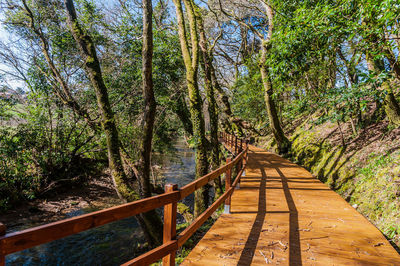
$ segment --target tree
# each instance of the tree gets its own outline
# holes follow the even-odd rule
[[[81,53],[86,71],[95,90],[96,96],[102,119],[102,125],[107,141],[109,164],[114,183],[121,197],[129,201],[133,201],[139,199],[130,180],[128,180],[123,167],[120,152],[120,143],[115,120],[109,100],[107,88],[103,79],[100,63],[98,59],[96,49],[91,37],[82,29],[78,21],[74,5],[72,0],[65,0],[64,2],[66,7],[68,23],[75,40]],[[153,245],[161,243],[160,221],[155,211],[142,215],[139,221],[143,220],[141,223],[145,229],[146,234],[151,245]],[[146,177],[142,171],[142,196],[145,197],[151,196],[151,192],[149,179],[145,180]],[[152,126],[154,119],[154,110],[153,113],[147,112],[147,130],[151,131],[150,134],[152,135]],[[150,47],[145,47],[143,52],[146,59],[143,64],[146,69],[144,75],[149,75],[148,69],[149,66],[147,50]],[[148,92],[150,86],[148,76],[146,76],[146,80],[143,80],[146,93]],[[148,155],[148,157],[144,158],[145,162],[149,164],[149,154],[143,154],[144,157]],[[149,9],[144,11],[148,17]],[[151,145],[151,136],[144,136],[150,139],[150,147]],[[148,143],[144,143],[144,147],[147,147]],[[151,38],[151,33],[146,37]],[[150,98],[152,95],[145,95]],[[151,153],[151,149],[147,152]]]
[[[139,161],[139,176],[141,188],[141,198],[152,197],[152,187],[150,182],[151,160],[152,146],[153,132],[156,110],[156,104],[154,94],[152,73],[153,49],[153,32],[152,13],[153,13],[151,0],[143,0],[143,37],[142,60],[142,82],[145,112],[144,113],[143,128],[142,132],[143,136],[142,146],[140,152],[141,157]],[[146,224],[146,228],[151,228],[148,233],[152,234],[151,239],[154,244],[160,244],[162,237],[162,221],[154,209],[153,211],[140,215]]]
[[[220,166],[220,162],[219,158],[220,154],[218,134],[218,107],[215,98],[215,92],[216,80],[213,81],[212,76],[213,67],[212,66],[212,48],[209,48],[208,41],[206,37],[202,15],[200,11],[199,7],[196,7],[196,13],[197,23],[199,34],[199,45],[201,52],[201,58],[200,60],[202,68],[204,72],[204,85],[207,99],[208,103],[208,111],[210,120],[211,152],[211,168],[214,170]],[[215,180],[215,196],[218,197],[223,194],[222,187],[222,183],[220,177]]]
[[[280,122],[274,97],[273,82],[269,71],[269,67],[267,64],[267,57],[272,45],[272,38],[274,26],[274,12],[269,1],[265,0],[260,0],[259,3],[261,4],[265,11],[264,15],[266,16],[268,21],[265,29],[261,26],[257,25],[253,25],[253,23],[258,21],[257,17],[246,13],[246,16],[240,17],[232,13],[227,12],[223,7],[221,0],[218,0],[221,12],[228,17],[233,18],[238,23],[249,30],[261,40],[261,53],[259,62],[259,66],[265,98],[266,107],[269,120],[269,125],[272,133],[277,144],[278,152],[281,154],[286,154],[290,152],[291,143],[285,135]],[[253,3],[242,3],[242,6],[249,8],[254,8]],[[265,31],[268,31],[265,38]]]
[[[198,34],[194,3],[192,0],[183,0],[186,8],[186,12],[189,23],[191,46],[191,54],[190,52],[185,25],[185,20],[181,0],[173,0],[175,6],[178,25],[178,29],[182,54],[186,70],[186,77],[189,99],[189,105],[192,123],[193,125],[193,138],[195,143],[196,153],[196,178],[199,178],[208,173],[207,142],[205,135],[205,124],[202,109],[202,100],[200,94],[197,75],[198,74],[199,58],[199,45]],[[208,188],[203,188],[195,191],[195,216],[197,216],[203,212],[207,208],[208,202]]]

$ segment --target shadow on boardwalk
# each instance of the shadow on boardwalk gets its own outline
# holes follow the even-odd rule
[[[260,186],[258,187],[259,191],[258,211],[254,222],[251,228],[250,233],[245,244],[245,246],[237,264],[242,266],[251,264],[255,253],[260,236],[267,211],[266,194],[266,190],[267,176],[264,168],[257,160],[257,166],[260,170],[261,174]],[[279,175],[282,183],[282,188],[284,192],[287,204],[289,208],[289,265],[302,265],[300,245],[300,241],[298,217],[298,213],[295,204],[288,186],[288,180],[279,168],[280,167],[273,167]],[[264,155],[262,159],[273,165],[273,163],[269,160],[274,158],[265,158]],[[272,154],[267,157],[274,157]],[[280,213],[287,213],[285,210]]]

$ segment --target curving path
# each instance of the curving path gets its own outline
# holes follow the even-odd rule
[[[223,214],[216,222],[181,265],[266,265],[400,265],[400,256],[385,238],[380,231],[336,193],[310,174],[307,170],[276,155],[250,145],[248,164],[246,170],[246,176],[242,178],[240,189],[235,191],[232,197],[231,208],[231,214]]]

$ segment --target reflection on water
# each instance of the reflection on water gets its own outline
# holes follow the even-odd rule
[[[42,245],[6,256],[6,265],[119,265],[141,254],[138,247],[144,243],[144,236],[135,219],[133,218],[128,218],[123,220],[112,223]],[[177,151],[171,154],[157,155],[154,159],[161,163],[161,173],[165,177],[165,183],[176,183],[180,187],[192,181],[195,175],[195,154],[193,150],[188,148],[183,142],[178,142],[175,146]],[[93,209],[82,209],[82,210],[68,214],[67,218],[93,211]],[[187,197],[184,202],[192,207],[193,203],[193,197]]]

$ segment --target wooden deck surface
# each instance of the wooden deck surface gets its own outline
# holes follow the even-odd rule
[[[276,155],[250,145],[248,166],[246,170],[246,176],[242,178],[240,189],[235,191],[232,197],[231,214],[223,214],[216,222],[181,265],[199,265],[203,266],[218,265],[263,265],[267,264],[276,265],[400,265],[400,256],[376,227],[367,220],[343,199],[303,168]]]

